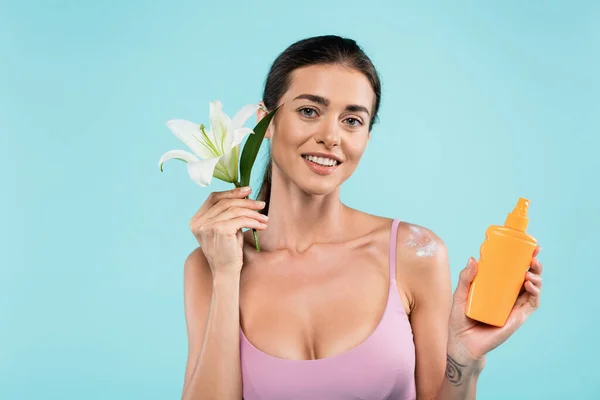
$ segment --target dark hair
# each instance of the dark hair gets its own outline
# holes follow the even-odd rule
[[[369,126],[369,131],[377,119],[381,98],[381,83],[377,71],[369,58],[354,40],[333,35],[324,35],[301,40],[293,44],[283,51],[275,60],[272,65],[266,80],[263,95],[263,101],[267,110],[272,110],[276,108],[281,98],[288,89],[291,83],[291,74],[298,68],[314,65],[329,64],[339,64],[353,68],[363,73],[369,80],[375,93],[375,101],[373,107],[372,117]],[[271,188],[272,161],[269,157],[264,176],[257,198],[266,202],[265,207],[261,210],[264,214],[268,213]]]

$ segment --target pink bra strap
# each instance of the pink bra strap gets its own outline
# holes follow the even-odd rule
[[[400,221],[399,219],[394,219],[392,224],[390,237],[390,241],[389,248],[390,248],[389,255],[389,262],[390,284],[391,284],[395,281],[396,275],[396,268],[397,240],[398,228]]]

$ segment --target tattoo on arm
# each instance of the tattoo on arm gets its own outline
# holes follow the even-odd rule
[[[455,360],[449,355],[447,355],[447,362],[445,375],[449,382],[456,386],[460,386],[463,381],[463,370],[461,370],[467,366],[459,363]]]

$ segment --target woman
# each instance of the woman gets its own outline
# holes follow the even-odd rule
[[[340,186],[355,170],[365,150],[380,105],[381,87],[375,67],[353,40],[323,35],[294,43],[276,59],[266,81],[263,98],[266,111],[281,105],[267,132],[272,157],[257,201],[249,199],[250,189],[239,189],[211,194],[190,223],[200,246],[185,261],[185,309],[189,340],[189,351],[182,399],[254,400],[289,399],[475,399],[476,382],[485,362],[485,354],[504,342],[539,305],[542,267],[535,254],[521,294],[505,327],[496,328],[477,323],[463,315],[469,286],[477,271],[476,260],[470,259],[452,296],[447,251],[441,239],[428,229],[407,222],[370,215],[351,208],[340,202]],[[243,228],[257,229],[262,252],[255,251],[252,233]]]

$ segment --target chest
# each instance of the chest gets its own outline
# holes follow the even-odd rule
[[[327,358],[341,354],[359,345],[377,328],[386,307],[389,293],[389,269],[388,258],[380,256],[378,252],[362,248],[362,251],[326,252],[327,256],[317,253],[301,258],[285,258],[274,261],[258,261],[244,266],[240,289],[240,310],[242,330],[249,341],[264,353],[280,358],[298,360],[309,360]]]

